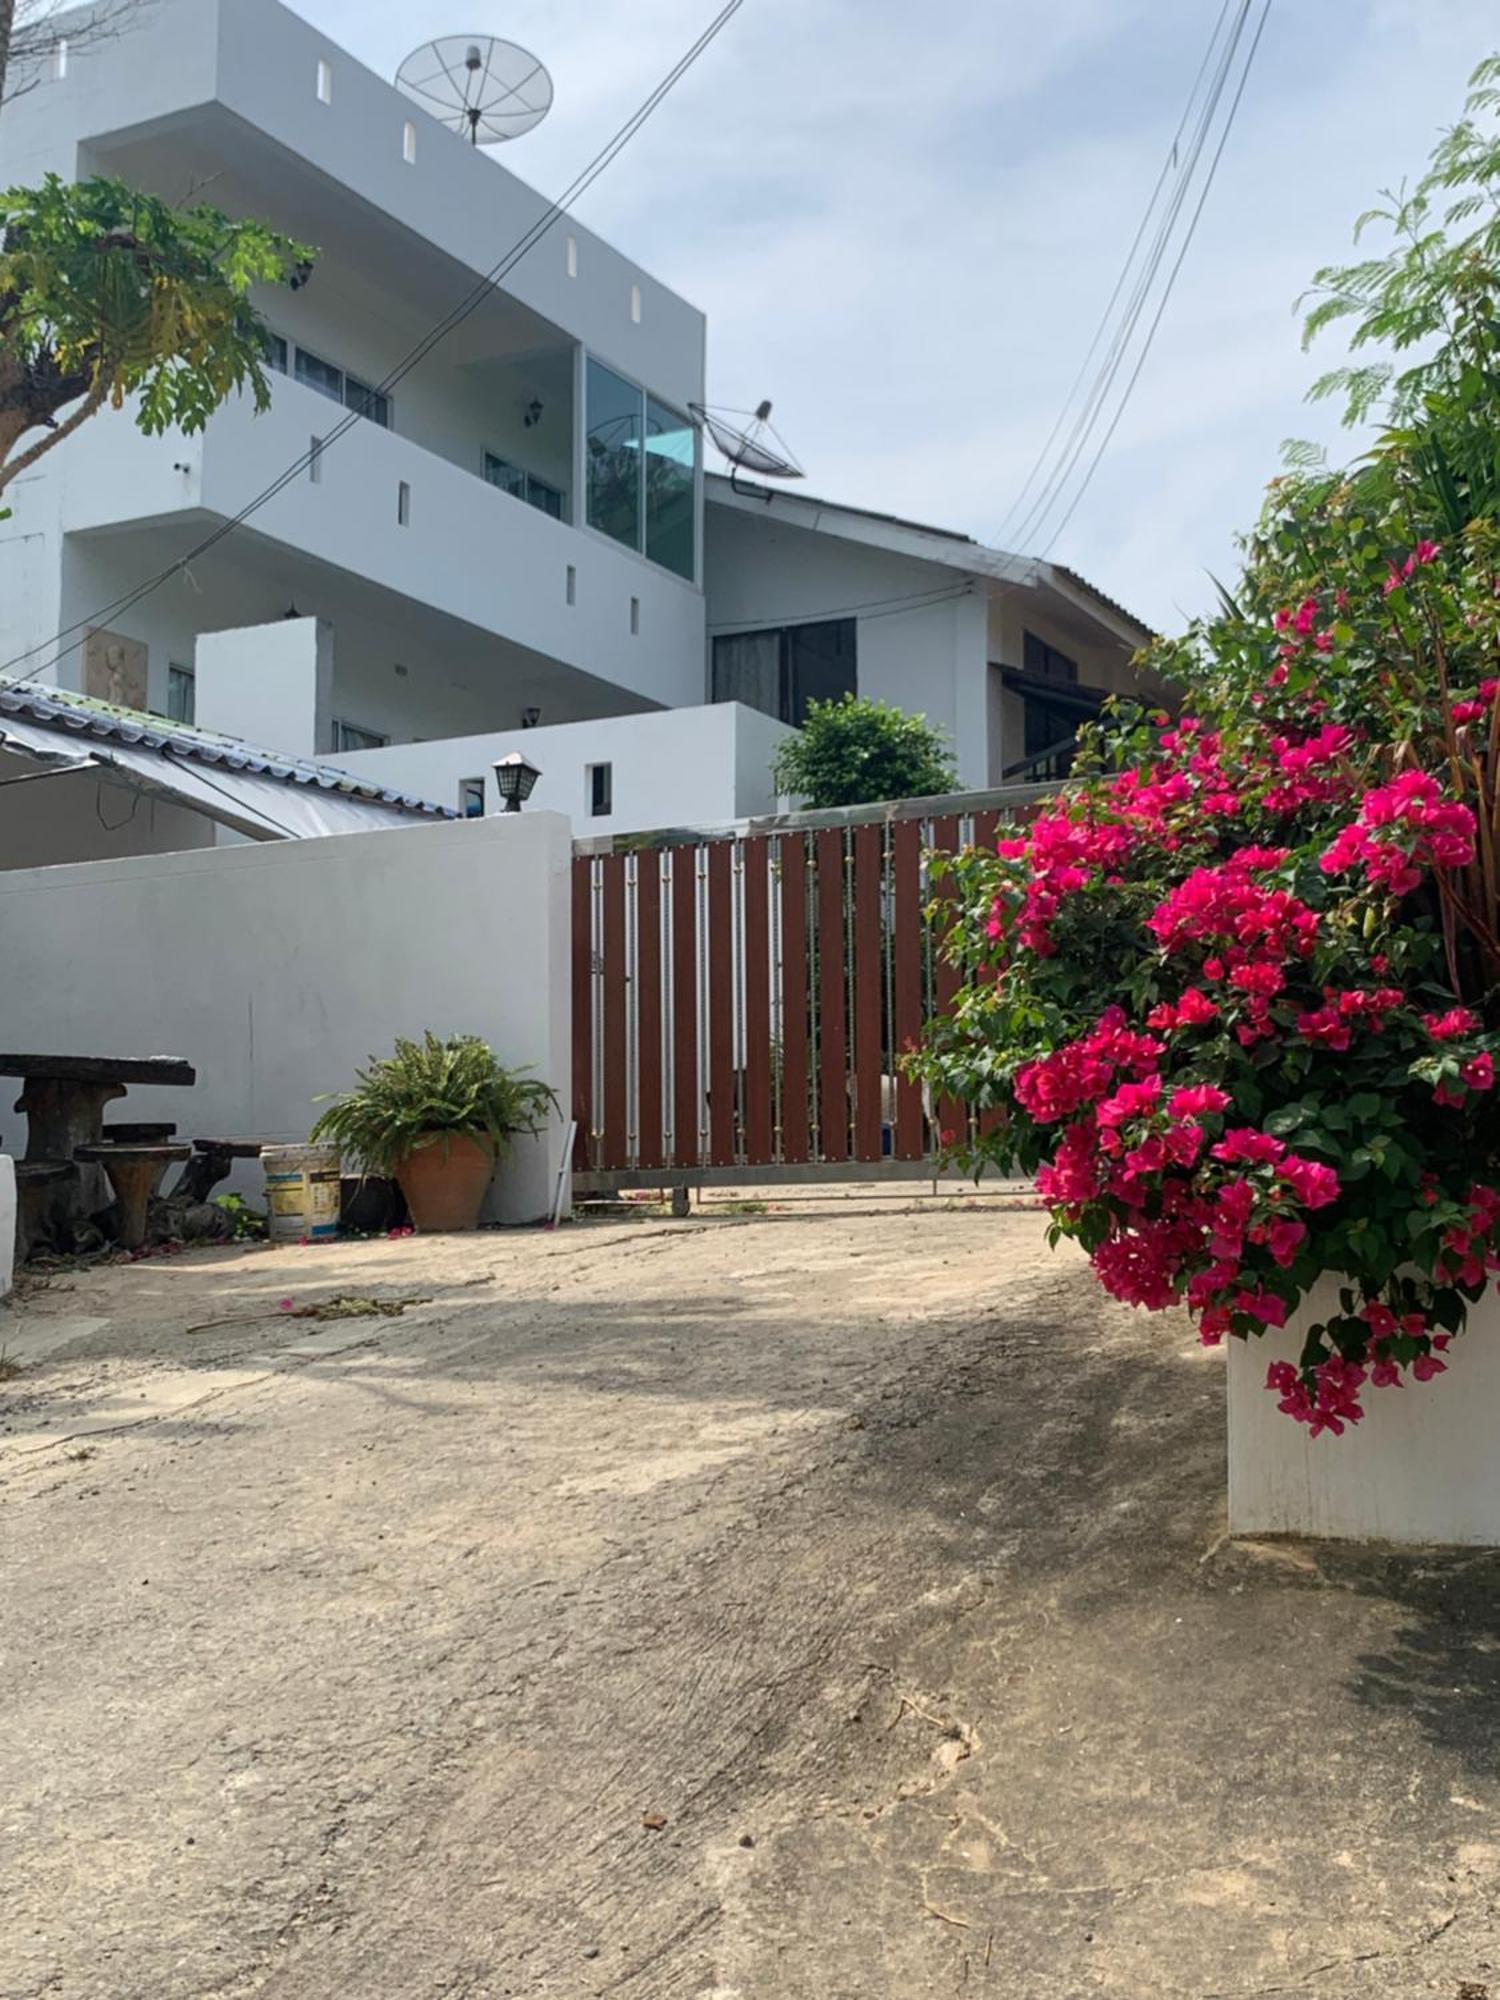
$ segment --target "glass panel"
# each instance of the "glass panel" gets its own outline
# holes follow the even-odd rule
[[[347,407],[383,427],[390,428],[390,402],[385,395],[352,376],[346,376],[344,382],[344,400]]]
[[[588,524],[633,549],[641,549],[641,452],[644,398],[643,393],[594,360],[588,362],[587,434]]]
[[[486,481],[514,497],[525,498],[526,476],[521,469],[495,454],[485,451],[483,463],[483,475]]]
[[[610,816],[612,812],[612,764],[605,763],[588,766],[590,786],[590,816]]]
[[[169,719],[191,725],[195,719],[195,677],[194,670],[171,664],[168,671],[168,691],[167,714]]]
[[[782,714],[782,632],[778,629],[715,638],[713,651],[712,700],[716,702],[737,701],[779,719]]]
[[[646,555],[691,582],[695,573],[696,432],[688,421],[655,400],[648,400],[646,454]]]
[[[335,719],[333,723],[333,741],[335,753],[350,753],[387,746],[390,739],[385,735]]]
[[[464,817],[484,817],[486,801],[485,780],[481,777],[461,780],[459,788],[459,809]]]
[[[782,718],[800,728],[805,721],[809,702],[835,700],[857,691],[857,621],[853,618],[788,628],[787,639],[789,711]]]
[[[288,367],[288,344],[285,338],[275,334],[269,334],[268,341],[267,364],[276,371],[286,374]]]
[[[1023,663],[1026,671],[1045,678],[1072,683],[1078,681],[1078,668],[1076,662],[1028,630],[1024,635]]]
[[[527,475],[525,497],[530,505],[552,518],[560,520],[565,519],[565,496],[560,490],[531,475]]]
[[[296,350],[295,367],[295,378],[336,401],[343,402],[344,382],[342,371],[300,347]]]

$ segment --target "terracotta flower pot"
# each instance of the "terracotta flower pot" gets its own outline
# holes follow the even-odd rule
[[[410,1210],[413,1225],[419,1233],[442,1233],[475,1230],[495,1164],[495,1155],[487,1142],[462,1134],[434,1134],[431,1142],[412,1151],[397,1167],[396,1176]]]

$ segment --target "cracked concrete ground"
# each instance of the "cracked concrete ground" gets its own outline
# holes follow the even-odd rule
[[[1047,1253],[1037,1216],[989,1207],[800,1199],[769,1215],[580,1225],[555,1233],[201,1255],[60,1279],[0,1320],[0,1346],[20,1371],[0,1387],[0,1883],[0,1995],[90,2000],[483,2000],[535,1995],[664,2000],[1063,2000],[1076,1995],[1500,1999],[1500,1560],[1227,1543],[1222,1536],[1222,1376],[1180,1325],[1111,1307],[1076,1257]],[[346,1291],[422,1302],[381,1320],[301,1321],[279,1311]]]

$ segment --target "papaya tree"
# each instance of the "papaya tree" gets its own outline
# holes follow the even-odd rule
[[[195,433],[231,393],[247,389],[259,411],[269,405],[270,334],[250,295],[255,285],[301,285],[311,271],[311,251],[257,221],[235,220],[212,206],[178,207],[104,177],[69,184],[50,174],[39,188],[0,191],[0,493],[102,409],[138,397],[135,420],[142,431],[155,436],[173,427]]]

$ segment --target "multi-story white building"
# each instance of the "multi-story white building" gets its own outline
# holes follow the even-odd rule
[[[546,211],[546,202],[500,158],[474,149],[275,0],[155,0],[124,33],[69,53],[0,120],[0,181],[108,174],[172,198],[257,216],[317,248],[311,282],[260,301],[276,332],[276,389],[269,413],[233,400],[198,437],[143,437],[127,412],[101,414],[10,489],[13,517],[0,525],[0,668],[235,735],[293,757],[319,758],[446,806],[473,807],[495,756],[524,747],[546,774],[536,794],[596,832],[739,817],[771,807],[770,755],[811,698],[853,688],[926,713],[952,737],[963,785],[990,786],[1063,740],[1104,689],[1125,688],[1145,627],[1069,572],[881,516],[707,476],[690,406],[705,399],[706,320],[692,305],[570,217],[558,222],[451,333],[383,396],[380,384]],[[211,550],[172,566],[302,459],[297,477]],[[365,418],[324,450],[318,447],[350,408]],[[167,570],[162,586],[127,606],[137,585]]]

